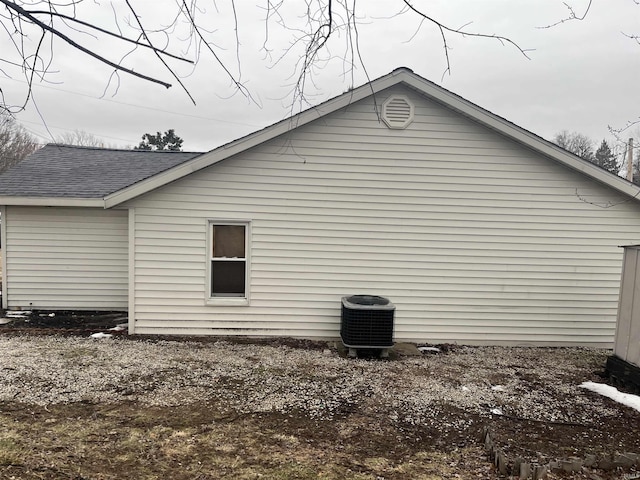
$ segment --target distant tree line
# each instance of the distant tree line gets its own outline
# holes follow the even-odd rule
[[[37,150],[41,146],[37,138],[30,133],[9,114],[0,110],[0,173],[12,167]],[[159,132],[155,135],[146,133],[142,137],[143,141],[132,149],[139,150],[158,150],[181,151],[183,139],[176,135],[174,129],[169,129],[163,134]],[[103,139],[85,131],[75,130],[55,137],[54,143],[87,147],[118,149],[116,145],[106,143]],[[124,147],[125,150],[132,147]]]
[[[564,130],[554,136],[554,143],[568,151],[607,170],[613,174],[620,175],[623,170],[626,174],[626,149],[622,149],[618,148],[618,153],[605,139],[601,142],[597,149],[595,149],[595,143],[588,137],[581,133]],[[640,185],[640,145],[638,145],[637,153],[635,154],[633,164],[633,183]]]
[[[13,117],[5,113],[0,112],[0,173],[15,165],[28,155],[36,151],[39,147],[37,140],[26,129],[16,122]]]

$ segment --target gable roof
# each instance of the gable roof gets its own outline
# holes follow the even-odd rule
[[[585,160],[481,107],[421,77],[408,68],[401,67],[386,75],[273,125],[217,148],[194,159],[137,184],[105,197],[105,208],[117,205],[244,151],[327,115],[358,101],[396,85],[403,84],[423,95],[543,155],[552,160],[594,179],[635,200],[640,201],[640,187],[590,162]]]
[[[341,109],[353,103],[397,85],[402,84],[425,96],[546,157],[612,188],[634,200],[640,201],[640,187],[597,166],[520,127],[437,85],[414,73],[409,68],[399,68],[386,75],[282,121],[203,154],[183,154],[192,156],[153,173],[149,171],[139,177],[130,171],[132,164],[120,173],[120,187],[102,195],[95,191],[96,196],[86,200],[83,204],[91,202],[93,206],[113,207],[235,155]],[[40,201],[32,196],[18,196],[7,193],[4,173],[0,178],[0,205],[54,205],[79,204],[65,202],[65,197],[59,196]],[[31,183],[46,183],[47,179],[36,172],[36,176]],[[108,152],[124,152],[105,150],[103,154],[108,156]],[[83,171],[87,168],[80,165],[78,169]],[[126,153],[140,153],[130,151]],[[158,152],[144,152],[154,154]]]
[[[14,167],[0,175],[0,195],[6,197],[31,198],[31,204],[38,204],[46,199],[57,199],[61,204],[76,198],[76,203],[88,203],[78,199],[98,199],[102,202],[100,206],[104,206],[103,198],[107,196],[174,167],[194,158],[201,154],[182,152],[131,150],[120,150],[52,144],[48,144],[31,155]],[[2,204],[12,204],[6,201]]]

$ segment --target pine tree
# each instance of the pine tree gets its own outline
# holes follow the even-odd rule
[[[606,140],[603,140],[599,148],[596,150],[595,155],[594,163],[614,174],[618,175],[619,169],[617,160],[615,156],[611,150]]]
[[[170,129],[163,134],[158,131],[156,135],[145,133],[142,137],[142,141],[138,146],[133,149],[138,150],[158,150],[181,151],[183,139],[176,135],[174,129]]]

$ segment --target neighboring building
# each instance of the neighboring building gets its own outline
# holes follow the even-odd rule
[[[636,385],[640,389],[640,303],[636,302],[635,294],[640,292],[640,245],[624,246],[624,252],[617,327],[613,354],[620,359],[634,365],[638,369]]]
[[[640,393],[640,303],[635,301],[640,288],[640,245],[630,245],[624,247],[624,252],[619,304],[615,340],[613,347],[613,354],[607,358],[606,371],[612,382],[621,386],[628,390]]]
[[[161,334],[271,335],[322,338],[339,336],[341,296],[362,293],[387,296],[396,304],[395,340],[476,344],[568,344],[613,346],[622,259],[620,245],[640,242],[640,188],[581,159],[403,68],[390,74],[275,125],[201,155],[181,153],[131,152],[52,146],[45,147],[0,178],[4,251],[3,307],[7,308],[128,310],[130,333]]]

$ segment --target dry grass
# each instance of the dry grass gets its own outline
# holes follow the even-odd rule
[[[80,405],[60,405],[47,408],[3,404],[0,426],[3,432],[0,442],[0,479],[86,479],[99,480],[128,478],[145,479],[306,479],[334,479],[375,480],[383,478],[442,478],[459,470],[461,465],[477,474],[476,478],[492,478],[491,468],[479,447],[471,446],[442,453],[414,445],[409,449],[381,451],[375,444],[370,447],[371,455],[366,454],[366,439],[332,437],[333,426],[323,426],[297,417],[276,415],[268,416],[246,415],[216,418],[215,406],[182,408],[146,408],[133,404],[123,404],[115,408],[84,404]],[[361,435],[368,435],[369,425],[361,423],[357,429]],[[389,438],[390,442],[398,442],[402,439]]]

